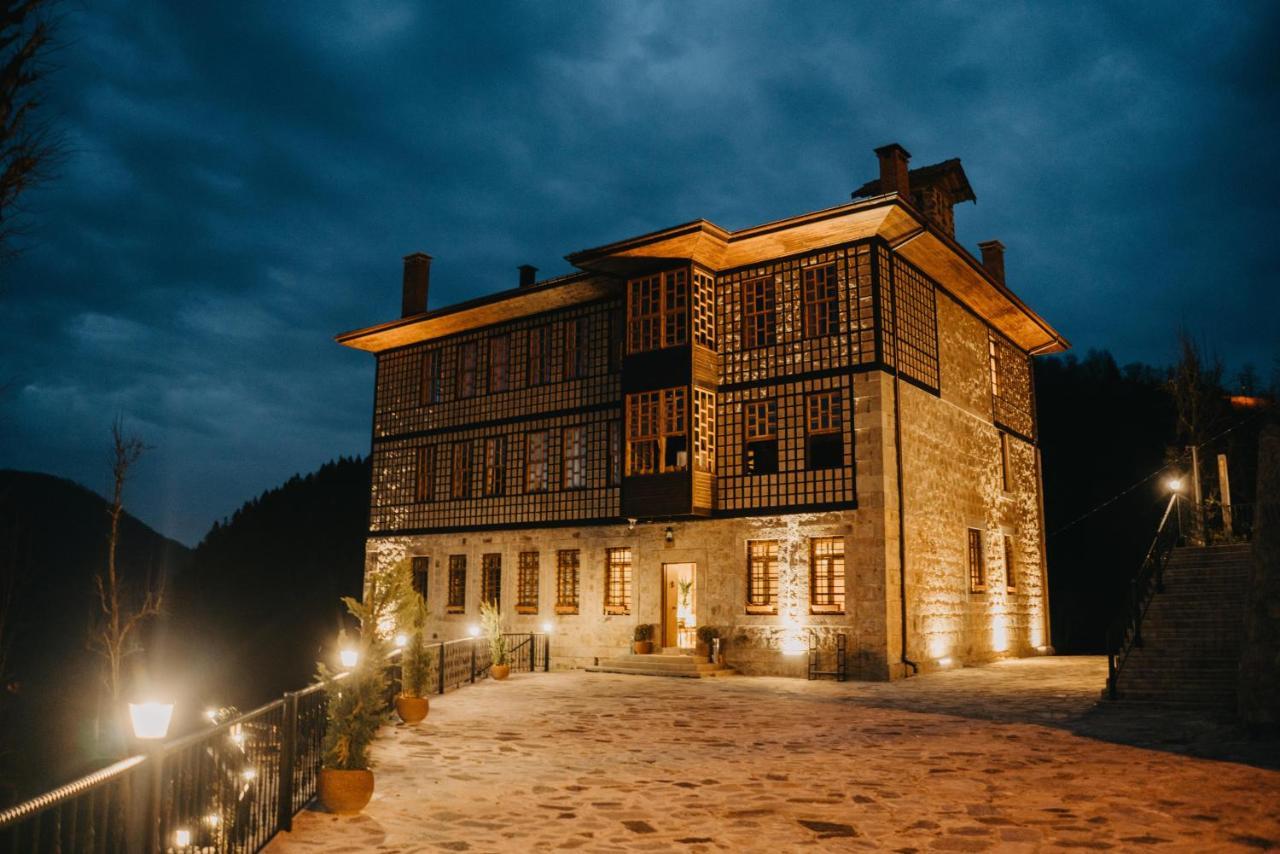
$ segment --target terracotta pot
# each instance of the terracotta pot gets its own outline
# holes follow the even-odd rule
[[[492,678],[499,681],[507,679],[510,674],[511,669],[510,665],[505,664],[501,665],[495,664],[491,666],[490,671]]]
[[[652,654],[653,650],[653,641],[635,641],[633,644],[633,653],[637,655],[643,655]]]
[[[329,812],[339,814],[352,814],[360,812],[369,802],[374,790],[374,777],[370,770],[351,770],[321,769],[318,790],[320,803]]]
[[[396,697],[395,704],[397,714],[405,724],[415,724],[427,717],[429,710],[429,702],[427,698],[402,695]]]

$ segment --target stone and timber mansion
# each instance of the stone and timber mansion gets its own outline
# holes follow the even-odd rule
[[[1000,243],[980,243],[980,261],[954,240],[953,205],[976,198],[958,159],[910,170],[907,151],[895,144],[878,149],[880,177],[857,188],[848,204],[733,232],[702,219],[567,256],[576,273],[538,282],[533,267],[521,267],[518,288],[427,311],[430,256],[405,258],[402,318],[338,336],[338,342],[377,356],[367,573],[408,557],[440,638],[465,637],[483,600],[498,601],[509,631],[553,631],[553,667],[580,667],[627,651],[637,623],[654,624],[658,647],[692,647],[698,625],[718,628],[728,663],[745,673],[804,674],[807,645],[831,648],[843,633],[851,676],[875,679],[1050,649],[1041,480],[1030,357],[1065,350],[1067,341],[1007,288]]]

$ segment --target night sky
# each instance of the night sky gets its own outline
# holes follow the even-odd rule
[[[396,316],[402,255],[419,250],[433,254],[431,307],[515,286],[517,264],[536,264],[542,277],[568,272],[564,254],[700,217],[734,229],[842,203],[877,170],[872,148],[896,140],[922,165],[960,156],[980,201],[957,209],[957,236],[966,247],[994,237],[1006,243],[1009,285],[1084,352],[1105,346],[1122,361],[1173,362],[1175,329],[1184,323],[1234,371],[1250,361],[1267,380],[1277,357],[1277,148],[1280,138],[1280,3],[1117,4],[699,3],[644,4],[186,3],[95,0],[65,4],[49,113],[65,134],[70,154],[57,179],[26,197],[35,225],[20,259],[1,268],[0,466],[45,471],[105,490],[110,421],[117,414],[152,446],[126,496],[144,521],[190,544],[247,498],[336,456],[368,453],[373,358],[334,344],[331,335]]]

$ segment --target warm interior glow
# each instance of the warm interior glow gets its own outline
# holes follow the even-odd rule
[[[185,829],[176,829],[174,835],[174,841],[176,846],[180,848],[186,847],[191,844],[191,834],[189,830]]]
[[[140,739],[163,739],[166,735],[171,722],[174,705],[170,703],[164,703],[153,701],[148,701],[140,703],[129,703],[129,709],[134,735]]]
[[[340,650],[340,660],[343,667],[349,668],[353,668],[357,665],[359,656],[357,650],[348,648]]]

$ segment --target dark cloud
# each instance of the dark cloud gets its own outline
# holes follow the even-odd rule
[[[1002,238],[1012,285],[1081,348],[1110,347],[1120,360],[1170,361],[1173,329],[1187,323],[1234,366],[1254,361],[1265,374],[1276,356],[1278,299],[1270,243],[1280,189],[1271,156],[1280,123],[1275,4],[1014,4],[522,3],[176,4],[125,0],[68,8],[52,101],[73,153],[60,179],[29,199],[41,225],[24,256],[3,271],[3,376],[14,379],[0,414],[0,465],[51,471],[102,487],[109,420],[119,412],[153,445],[131,494],[143,518],[189,542],[252,494],[336,455],[367,452],[372,360],[332,344],[332,333],[390,318],[398,305],[399,256],[419,248],[435,254],[432,303],[440,305],[511,285],[520,262],[559,274],[565,253],[700,216],[734,228],[839,203],[876,169],[870,148],[897,139],[922,163],[962,156],[981,202],[958,213],[961,241]]]

